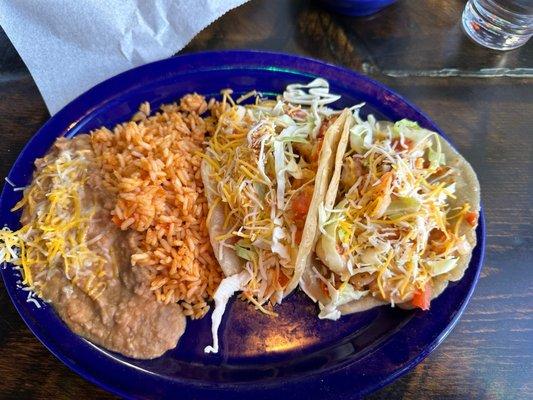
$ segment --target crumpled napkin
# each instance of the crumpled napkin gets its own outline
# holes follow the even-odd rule
[[[223,14],[247,1],[245,0],[83,0],[79,1],[65,0],[0,0],[0,24],[21,56],[33,77],[52,115],[73,99],[96,84],[110,77],[139,65],[168,57],[181,49],[199,32]]]

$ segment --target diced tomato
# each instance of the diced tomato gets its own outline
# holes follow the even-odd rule
[[[327,130],[335,121],[338,117],[337,115],[333,115],[324,119],[319,129],[319,131],[317,136],[318,138],[322,138],[324,137]]]
[[[434,177],[438,177],[444,175],[449,169],[449,167],[445,166],[438,166],[435,171],[432,175]],[[429,161],[428,162],[429,164]]]
[[[332,116],[328,117],[323,120],[318,132],[317,137],[317,142],[313,149],[313,153],[311,156],[311,161],[314,162],[318,161],[321,152],[326,131],[334,122],[338,118],[337,114]]]
[[[301,242],[305,220],[309,210],[313,195],[314,187],[311,185],[303,188],[293,197],[290,203],[290,208],[293,222],[296,227],[295,241],[298,245]]]
[[[432,250],[438,253],[445,251],[446,247],[446,234],[442,231],[439,229],[435,228],[430,231],[429,238],[430,244],[432,248]]]
[[[292,183],[292,188],[296,189],[300,187],[306,183],[306,180],[304,179],[294,179],[294,181]]]
[[[437,228],[435,228],[430,231],[429,238],[431,241],[440,242],[444,241],[446,238],[446,236],[444,232]]]
[[[466,221],[472,226],[476,226],[478,218],[478,213],[473,211],[466,213],[465,218]]]
[[[291,209],[294,215],[294,220],[304,220],[307,215],[312,200],[313,192],[313,186],[307,186],[295,195],[291,201]]]
[[[320,281],[320,286],[322,291],[325,295],[329,297],[329,291],[327,286],[324,282]]]
[[[319,159],[323,144],[323,137],[319,137],[314,147],[313,148],[313,152],[311,156],[311,162],[317,162]]]
[[[396,138],[392,140],[391,145],[392,149],[396,149],[397,146],[400,149],[409,149],[409,150],[413,148],[413,142],[412,140],[408,138],[404,138],[403,142],[403,146],[399,138]]]
[[[281,287],[284,288],[289,281],[289,279],[284,273],[280,271],[278,278],[278,282]]]
[[[430,306],[431,294],[431,286],[430,282],[427,282],[425,286],[423,291],[417,290],[414,294],[412,301],[412,305],[419,308],[423,310],[429,310]]]
[[[303,227],[301,228],[297,227],[297,229],[295,235],[295,240],[296,244],[300,244],[302,239],[303,231]]]

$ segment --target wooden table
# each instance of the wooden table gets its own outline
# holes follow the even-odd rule
[[[404,0],[374,16],[359,19],[334,15],[316,6],[312,1],[255,0],[229,13],[202,32],[183,52],[217,49],[253,48],[300,54],[321,59],[365,73],[389,86],[419,106],[454,140],[460,150],[473,165],[480,179],[488,229],[486,258],[480,281],[473,298],[457,326],[441,346],[409,374],[369,397],[373,399],[504,399],[533,398],[533,236],[531,211],[533,178],[533,41],[521,49],[505,53],[483,49],[469,41],[461,31],[459,22],[464,0]],[[82,379],[58,361],[34,338],[14,309],[2,285],[0,292],[0,399],[23,399],[113,398],[109,394]],[[50,116],[31,77],[6,36],[0,31],[0,175],[4,177],[24,144]]]

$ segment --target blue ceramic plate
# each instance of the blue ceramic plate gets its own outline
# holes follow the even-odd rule
[[[110,391],[126,397],[144,398],[217,399],[316,399],[352,399],[373,391],[392,381],[422,361],[446,336],[456,323],[471,296],[481,268],[484,248],[484,221],[481,213],[477,234],[478,243],[470,265],[461,281],[451,285],[438,299],[434,300],[430,311],[406,311],[384,307],[345,317],[336,322],[318,320],[316,306],[297,290],[277,308],[278,319],[263,315],[242,301],[234,301],[226,312],[221,329],[222,348],[218,355],[203,354],[203,347],[210,343],[210,317],[188,323],[186,332],[175,349],[154,360],[145,361],[135,360],[104,350],[73,334],[58,317],[51,306],[43,304],[41,309],[26,301],[27,293],[16,286],[19,274],[7,265],[1,271],[8,293],[21,316],[35,335],[56,357],[85,378]],[[280,93],[288,83],[309,81],[318,76],[329,80],[332,92],[343,95],[337,108],[366,101],[365,110],[381,118],[394,120],[408,118],[429,129],[441,132],[431,120],[403,98],[376,82],[354,72],[306,58],[262,52],[236,51],[191,54],[152,63],[121,74],[100,84],[73,101],[48,121],[30,141],[19,156],[8,177],[18,186],[29,184],[35,158],[43,156],[58,136],[72,136],[104,125],[110,127],[131,117],[143,101],[149,101],[153,109],[192,91],[215,97],[221,89],[231,87],[238,94],[254,89],[270,95]],[[5,184],[0,201],[1,222],[13,229],[19,228],[18,216],[9,210],[22,195]]]

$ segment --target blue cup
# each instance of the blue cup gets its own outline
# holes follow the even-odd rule
[[[397,1],[398,0],[319,0],[319,2],[331,11],[342,14],[352,16],[365,16],[373,14],[379,11]]]

